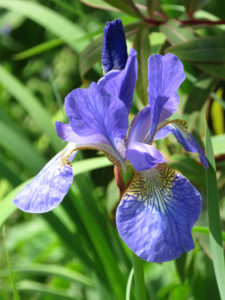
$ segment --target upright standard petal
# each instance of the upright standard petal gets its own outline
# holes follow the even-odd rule
[[[201,163],[206,167],[204,168],[208,168],[208,163],[206,158],[201,148],[196,140],[187,130],[185,124],[187,124],[183,121],[179,120],[173,120],[175,121],[168,122],[168,124],[157,132],[154,138],[156,140],[166,136],[171,133],[175,136],[177,140],[183,147],[186,151],[189,151],[194,153],[198,153]]]
[[[134,170],[140,171],[152,168],[156,166],[156,164],[163,163],[167,162],[166,161],[158,150],[152,146],[147,144],[137,142],[130,144],[126,151],[126,158],[130,161],[131,165],[136,169]]]
[[[65,148],[49,161],[46,165],[33,180],[29,183],[20,191],[16,197],[13,202],[17,207],[25,212],[34,213],[42,213],[47,212],[53,209],[60,204],[64,197],[66,195],[73,180],[73,174],[72,167],[70,163],[77,152],[73,152],[74,148],[74,144],[70,143]]]
[[[177,90],[185,78],[185,75],[183,70],[183,66],[178,57],[172,54],[167,54],[164,56],[158,55],[154,55],[149,58],[148,65],[148,75],[149,85],[148,87],[149,101],[151,112],[151,117],[150,140],[152,137],[160,120],[160,122],[167,118],[174,113],[177,109],[178,103],[178,99]]]
[[[122,239],[133,252],[144,260],[151,262],[162,262],[172,260],[177,258],[184,252],[189,251],[194,248],[191,232],[193,226],[197,220],[201,211],[201,197],[199,193],[184,176],[164,164],[162,164],[152,169],[136,173],[134,178],[123,197],[117,209],[116,218],[116,222],[119,233]]]
[[[147,135],[148,135],[150,127],[150,108],[148,104],[147,106],[140,111],[135,117],[132,122],[130,126],[128,137],[128,145],[129,145],[135,142],[144,142]]]
[[[121,70],[125,67],[127,59],[127,51],[126,40],[122,22],[120,19],[118,19],[111,22],[107,22],[105,27],[104,30],[104,34],[102,52],[102,65],[104,73],[106,73],[112,70]]]
[[[128,112],[130,110],[132,102],[134,90],[137,78],[137,60],[136,56],[137,54],[135,50],[131,48],[129,55],[126,65],[125,69],[121,71],[112,71],[108,73],[102,78],[99,80],[98,85],[106,89],[108,93],[119,98],[122,102],[123,101],[126,107]]]
[[[92,83],[88,89],[77,89],[73,91],[66,97],[65,108],[70,125],[75,134],[80,137],[90,139],[93,144],[94,140],[94,137],[98,137],[95,143],[99,143],[99,139],[101,143],[107,145],[113,149],[116,156],[121,158],[120,148],[123,143],[123,139],[125,138],[128,127],[128,114],[122,101],[116,97],[107,93],[105,89],[99,86],[95,83]]]

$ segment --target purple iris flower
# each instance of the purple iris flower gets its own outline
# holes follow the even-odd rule
[[[25,212],[40,213],[46,212],[58,206],[67,192],[73,180],[73,174],[71,162],[79,149],[94,149],[103,151],[114,165],[126,172],[127,164],[131,164],[134,170],[134,176],[128,188],[124,191],[116,213],[116,222],[119,234],[128,247],[137,255],[146,261],[155,262],[162,262],[178,258],[184,252],[194,248],[191,231],[201,212],[201,195],[184,176],[165,164],[166,161],[162,155],[153,145],[154,140],[160,139],[172,133],[185,150],[198,153],[203,164],[207,169],[208,164],[203,152],[194,138],[187,130],[185,122],[178,120],[166,121],[178,108],[178,97],[177,90],[185,77],[182,64],[177,56],[170,54],[162,55],[153,55],[148,59],[149,81],[148,93],[149,97],[149,105],[137,114],[128,130],[128,116],[133,96],[137,75],[137,62],[135,50],[131,49],[124,69],[110,71],[96,83],[92,83],[88,89],[76,89],[67,95],[65,102],[65,110],[69,121],[68,125],[56,121],[56,132],[62,140],[68,143],[66,147],[52,159],[28,185],[18,194],[14,200],[15,205]]]

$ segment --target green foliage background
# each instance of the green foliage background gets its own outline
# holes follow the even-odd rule
[[[0,0],[0,224],[1,228],[0,249],[0,300],[23,299],[42,300],[65,299],[109,300],[135,299],[135,292],[132,280],[131,252],[119,238],[114,222],[114,208],[120,196],[113,178],[113,167],[101,153],[88,151],[79,154],[74,163],[75,180],[62,205],[53,211],[42,215],[30,215],[17,210],[12,203],[13,198],[27,180],[34,176],[55,153],[65,146],[57,136],[54,127],[55,120],[67,122],[63,107],[64,97],[74,88],[87,86],[91,81],[96,81],[102,76],[101,59],[101,47],[105,22],[121,17],[124,25],[129,49],[133,47],[138,51],[139,75],[130,118],[147,103],[147,59],[150,54],[171,52],[177,55],[184,64],[186,79],[179,90],[180,104],[176,117],[187,121],[189,130],[207,151],[210,167],[207,174],[198,161],[198,157],[184,151],[171,136],[156,145],[173,167],[180,171],[196,186],[203,196],[203,212],[193,231],[196,248],[175,261],[159,264],[144,263],[145,278],[148,300],[187,300],[225,299],[225,274],[223,241],[225,241],[225,233],[220,234],[225,225],[225,135],[224,131],[225,47],[224,0],[159,0],[45,0]],[[204,124],[205,117],[209,127]]]

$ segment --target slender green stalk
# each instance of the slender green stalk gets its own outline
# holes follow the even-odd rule
[[[13,300],[21,300],[20,296],[17,290],[16,283],[14,277],[11,261],[8,251],[5,239],[5,227],[3,227],[2,231],[3,241],[3,245],[5,252],[6,259],[7,263],[9,276],[12,287],[13,295]]]
[[[134,273],[134,269],[132,268],[129,275],[127,283],[126,292],[126,300],[130,300],[130,295],[131,291],[132,281]]]
[[[134,274],[135,284],[136,296],[137,300],[147,300],[146,290],[144,278],[143,264],[142,260],[133,253],[133,262]]]
[[[193,232],[195,232],[203,234],[209,235],[209,228],[207,227],[194,226],[193,228]],[[222,232],[222,239],[224,243],[225,241],[225,233],[223,230]]]

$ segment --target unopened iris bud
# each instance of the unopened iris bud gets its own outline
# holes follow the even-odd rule
[[[119,19],[118,19],[111,22],[107,22],[105,27],[104,30],[104,35],[102,53],[102,65],[104,73],[106,73],[112,70],[120,70],[124,69],[126,64],[127,58],[127,49],[125,35],[122,23],[123,22]]]

